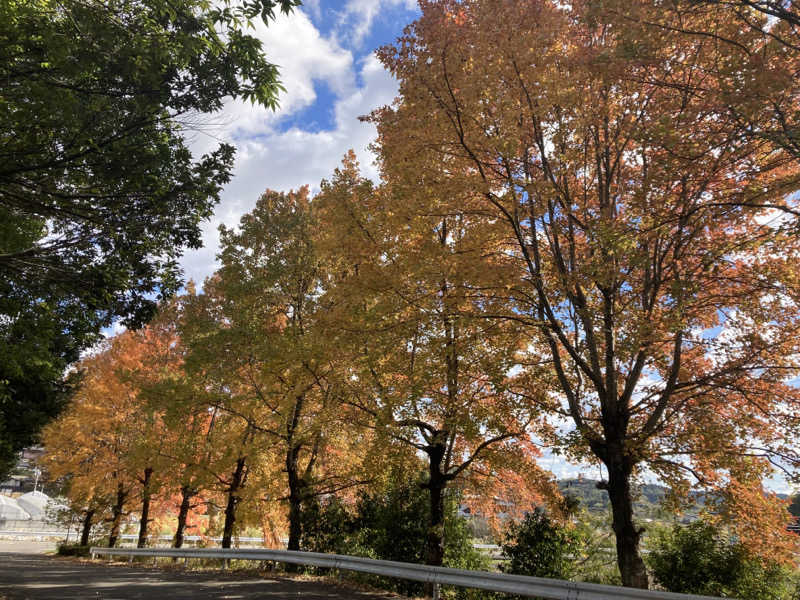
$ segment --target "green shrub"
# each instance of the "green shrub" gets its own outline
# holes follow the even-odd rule
[[[454,568],[470,570],[486,571],[491,570],[491,561],[489,556],[474,548],[474,540],[468,520],[457,515],[457,502],[453,501],[449,505],[446,513],[444,538],[445,542],[444,566]],[[495,594],[480,590],[448,586],[444,586],[442,590],[442,597],[457,600],[486,600],[496,598]]]
[[[57,555],[62,556],[90,557],[90,545],[71,544],[59,543],[57,546]]]
[[[429,511],[427,492],[414,482],[402,484],[393,484],[384,489],[370,493],[362,492],[359,497],[356,508],[356,515],[353,528],[360,546],[371,549],[376,558],[413,563],[423,563],[425,556],[425,544]]]
[[[377,493],[361,495],[357,504],[356,516],[353,529],[356,541],[356,551],[374,558],[405,562],[424,563],[427,529],[430,513],[428,492],[417,483],[410,482],[403,484],[394,484]],[[444,566],[463,569],[484,570],[490,568],[489,558],[473,548],[473,540],[466,519],[457,515],[458,497],[453,493],[447,499],[445,509],[444,543],[445,549]],[[424,586],[418,582],[395,580],[382,580],[381,587],[409,595],[421,595]],[[443,591],[443,596],[470,600],[480,598],[477,591],[452,588]]]
[[[334,498],[306,505],[303,517],[302,549],[312,551],[338,553],[377,559],[416,563],[424,563],[429,507],[428,492],[417,483],[412,482],[402,484],[394,483],[380,490],[361,493],[354,507],[349,508]],[[490,559],[472,547],[473,539],[466,519],[457,515],[457,499],[451,495],[446,504],[444,538],[445,550],[444,565],[455,568],[479,570],[489,569]],[[422,595],[424,586],[417,582],[363,575],[347,575],[351,578],[385,589],[409,595]],[[443,591],[443,596],[465,600],[476,600],[483,597],[477,591],[452,588]]]
[[[667,591],[738,598],[742,600],[789,600],[793,595],[790,574],[776,562],[765,562],[749,554],[746,548],[722,534],[710,523],[700,520],[685,526],[678,525],[655,536],[652,548],[647,560],[655,581]]]
[[[302,533],[300,543],[302,550],[325,553],[347,554],[349,549],[349,542],[353,529],[353,516],[344,504],[336,496],[321,500],[315,499],[304,504],[302,514]]]
[[[559,579],[570,579],[575,575],[577,568],[577,557],[582,553],[583,541],[577,529],[569,529],[552,521],[545,512],[537,508],[534,512],[528,513],[522,521],[510,524],[502,544],[503,554],[510,560],[502,566],[502,570],[507,573]]]

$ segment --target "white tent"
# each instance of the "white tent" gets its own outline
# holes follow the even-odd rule
[[[40,491],[34,491],[22,495],[16,500],[20,507],[30,514],[30,518],[34,520],[45,520],[47,511],[57,506],[57,503],[47,495]]]
[[[26,520],[31,518],[31,516],[27,511],[23,509],[15,499],[4,495],[0,495],[0,519],[9,520]]]

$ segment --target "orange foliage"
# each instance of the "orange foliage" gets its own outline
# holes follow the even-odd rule
[[[748,77],[757,73],[712,36],[674,35],[667,26],[638,37],[632,22],[662,21],[662,6],[649,2],[533,2],[431,0],[421,2],[422,15],[394,45],[381,49],[378,57],[400,82],[399,100],[371,115],[379,130],[377,149],[389,197],[400,197],[407,220],[433,215],[467,221],[484,235],[483,254],[496,256],[497,269],[475,268],[469,280],[483,317],[518,323],[528,337],[528,363],[550,362],[556,375],[555,393],[541,394],[541,387],[531,387],[528,399],[552,419],[547,441],[579,458],[595,456],[606,465],[622,579],[627,585],[647,587],[647,575],[637,547],[641,533],[632,516],[631,482],[645,465],[679,491],[693,482],[714,490],[760,455],[782,466],[800,465],[797,440],[800,391],[786,382],[800,373],[800,237],[770,211],[776,207],[797,211],[791,194],[800,190],[800,164],[783,146],[732,123],[714,87]],[[761,39],[761,33],[701,10],[691,14],[691,27],[738,40]],[[768,73],[791,72],[788,54],[775,50]],[[771,111],[750,110],[746,117],[762,131],[770,127]],[[566,417],[575,430],[561,428]],[[797,95],[787,105],[797,108]]]

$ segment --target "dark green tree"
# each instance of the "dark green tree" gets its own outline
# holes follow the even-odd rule
[[[362,492],[357,503],[356,514],[352,528],[356,535],[355,548],[358,553],[380,559],[425,564],[430,506],[427,492],[418,481],[395,481],[384,488],[370,492]],[[446,498],[444,514],[444,566],[448,567],[477,570],[488,568],[488,559],[472,547],[472,537],[464,518],[457,515],[458,497],[454,494]],[[384,580],[382,586],[411,595],[422,593],[422,584],[397,580]]]
[[[791,502],[788,508],[789,512],[794,516],[800,518],[800,492],[791,498]]]
[[[181,282],[178,260],[185,248],[201,246],[200,224],[210,216],[233,166],[234,148],[225,143],[201,157],[193,157],[183,138],[198,116],[221,110],[225,98],[242,98],[274,109],[280,88],[277,67],[266,59],[259,40],[245,32],[251,20],[270,21],[278,9],[288,13],[300,0],[82,0],[0,0],[0,475],[18,448],[32,442],[41,424],[57,412],[70,388],[62,381],[67,366],[116,318],[133,327],[149,319],[158,300],[176,290]]]
[[[424,564],[430,506],[427,493],[419,482],[397,477],[387,484],[361,491],[354,506],[349,506],[334,497],[309,501],[303,511],[303,535],[301,546],[303,550],[361,556],[386,560]],[[473,537],[466,519],[457,514],[458,498],[454,493],[445,503],[444,544],[444,566],[463,569],[486,570],[490,564],[489,558],[473,547]],[[410,595],[423,594],[424,584],[389,578],[366,576],[358,578],[376,586]],[[452,588],[443,592],[445,597],[468,600],[489,597],[473,590]]]
[[[301,513],[302,523],[302,536],[300,542],[301,549],[305,551],[341,554],[347,554],[352,551],[351,540],[354,530],[354,516],[345,504],[336,495],[321,499],[315,496],[304,503]]]

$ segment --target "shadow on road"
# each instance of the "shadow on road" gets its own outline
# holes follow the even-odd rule
[[[185,573],[63,560],[40,555],[2,552],[0,556],[0,592],[12,600],[30,599],[34,600],[55,599],[118,600],[149,599],[244,600],[290,598],[301,598],[305,600],[386,600],[395,596],[366,592],[314,581],[300,581],[287,578],[252,578],[231,573],[226,574],[208,573]]]

